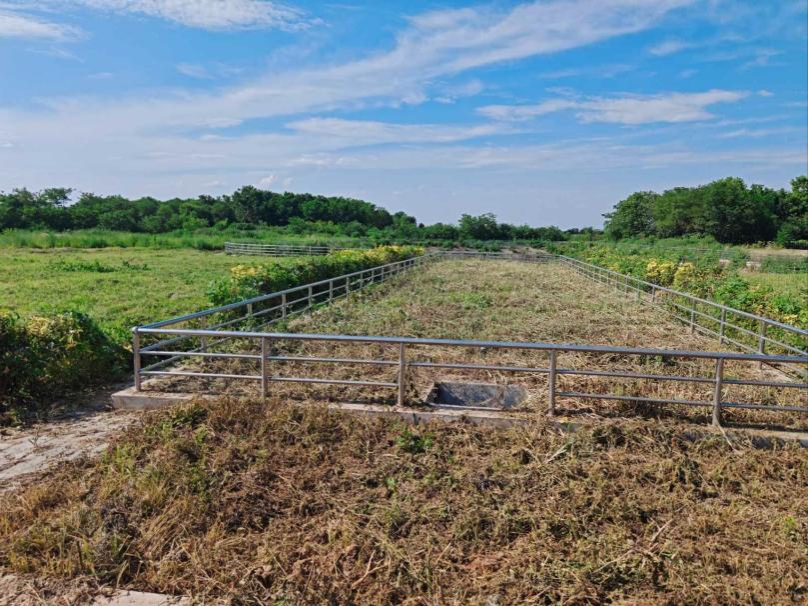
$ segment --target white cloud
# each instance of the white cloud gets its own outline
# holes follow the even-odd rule
[[[757,91],[757,95],[763,97],[770,97],[774,96],[774,93],[765,89],[760,89],[762,90]]]
[[[311,25],[312,21],[307,19],[302,12],[294,8],[266,0],[75,0],[74,4],[80,4],[89,8],[119,13],[133,13],[168,20],[190,27],[214,30],[225,30],[263,28],[300,29]]]
[[[581,76],[595,78],[613,78],[617,76],[635,70],[636,66],[625,64],[609,64],[605,65],[595,65],[585,68],[566,69],[542,73],[538,74],[538,78],[544,80],[554,80]]]
[[[670,10],[688,4],[693,0],[662,0],[652,3],[641,0],[606,0],[596,3],[580,0],[524,3],[506,12],[494,12],[484,9],[432,12],[412,19],[412,26],[402,32],[391,50],[351,62],[321,68],[299,69],[269,74],[241,85],[207,93],[195,92],[166,93],[161,98],[53,99],[46,102],[53,120],[63,127],[84,121],[97,130],[103,116],[104,128],[118,133],[174,131],[206,125],[222,127],[254,118],[285,115],[344,107],[355,108],[370,105],[421,102],[426,99],[424,89],[437,79],[454,76],[468,69],[540,54],[549,54],[649,28]],[[123,0],[80,0],[102,4],[122,4]],[[133,0],[132,6],[140,6],[144,0]]]
[[[679,52],[695,46],[691,43],[676,39],[669,39],[658,44],[650,48],[649,51],[652,55],[659,56],[665,56]]]
[[[372,121],[349,120],[330,118],[312,118],[289,123],[286,127],[301,133],[313,134],[353,145],[366,145],[390,143],[443,143],[496,135],[510,134],[515,132],[512,128],[498,124],[488,124],[472,126],[458,126],[434,124],[396,124]]]
[[[583,99],[573,98],[552,99],[535,105],[493,105],[480,108],[479,113],[490,118],[501,120],[523,120],[554,112],[575,109],[579,120],[586,123],[596,122],[615,123],[633,125],[660,122],[674,123],[704,120],[714,117],[706,108],[717,103],[735,102],[747,96],[746,92],[713,89],[702,93],[667,93],[655,95],[625,95],[611,98],[593,97]]]
[[[55,41],[69,40],[78,37],[80,32],[75,28],[65,25],[45,21],[33,16],[17,12],[5,11],[0,6],[0,38],[12,38],[39,39]]]
[[[258,181],[258,185],[262,187],[269,187],[277,181],[278,178],[276,174],[271,174],[262,178]]]
[[[186,76],[199,79],[211,79],[212,76],[204,66],[198,64],[180,63],[175,66],[178,72]]]
[[[741,66],[741,70],[757,67],[764,67],[774,65],[771,61],[772,58],[782,54],[782,51],[766,48],[763,48],[755,50],[753,59],[749,60]]]
[[[739,138],[755,138],[770,137],[774,135],[780,135],[789,134],[802,131],[799,129],[792,127],[779,127],[781,128],[759,129],[740,129],[723,133],[717,135],[718,138],[726,139]]]

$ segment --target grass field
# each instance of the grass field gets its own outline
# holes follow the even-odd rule
[[[30,250],[18,249],[0,250],[0,306],[24,315],[66,310],[75,310],[90,314],[109,333],[119,335],[136,325],[198,310],[210,306],[206,288],[212,280],[228,274],[230,268],[240,263],[257,263],[262,259],[187,249],[166,250],[147,248],[108,249],[99,250]]]
[[[282,227],[261,227],[249,230],[232,230],[222,231],[210,228],[191,231],[180,231],[155,234],[103,230],[98,229],[52,232],[25,230],[7,230],[0,233],[0,248],[24,248],[47,249],[69,248],[86,249],[113,248],[140,248],[222,250],[226,241],[246,242],[255,241],[267,244],[276,242],[309,245],[323,243],[349,245],[357,243],[359,239],[325,233],[316,234],[297,234],[292,230]]]
[[[787,273],[777,273],[758,271],[749,271],[743,270],[739,272],[742,277],[753,284],[759,284],[770,287],[777,292],[789,297],[799,300],[805,300],[808,295],[808,273],[797,272]]]

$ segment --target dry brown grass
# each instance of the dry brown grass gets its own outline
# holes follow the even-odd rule
[[[605,423],[565,435],[545,422],[504,430],[457,424],[411,428],[392,421],[355,418],[321,408],[292,406],[272,397],[269,401],[224,399],[151,414],[143,426],[129,431],[97,462],[70,463],[43,483],[0,500],[0,570],[125,585],[136,589],[193,595],[202,602],[224,596],[234,604],[632,604],[804,604],[808,598],[808,456],[794,444],[761,451],[741,442],[731,449],[721,437],[688,443],[671,423]]]
[[[491,261],[467,260],[441,262],[405,275],[382,286],[321,309],[278,329],[293,332],[612,345],[632,347],[714,351],[724,349],[713,339],[689,333],[687,327],[669,318],[664,312],[636,302],[561,266]],[[707,377],[714,375],[713,361],[569,353],[559,355],[559,367]],[[654,382],[572,376],[561,376],[558,390],[708,401],[712,400],[712,385],[675,382]],[[434,380],[454,380],[521,384],[528,388],[530,396],[524,409],[538,412],[546,406],[547,378],[542,374],[420,369],[410,371],[409,402],[420,403]],[[560,398],[558,407],[578,416],[669,416],[701,422],[709,421],[710,409],[595,400],[578,401]],[[407,355],[412,360],[547,367],[547,357],[544,353],[460,348],[415,347]],[[392,390],[350,387],[312,387],[275,383],[270,387],[277,396],[325,401],[391,402],[395,396]],[[395,381],[395,368],[359,366],[275,363],[271,373],[286,376],[312,376],[320,378]],[[275,342],[275,352],[321,357],[398,359],[394,346],[384,345],[316,343],[303,343]],[[724,388],[725,401],[806,405],[806,394],[791,390],[738,386]],[[182,378],[160,381],[160,389],[249,395],[257,395],[256,383]],[[807,428],[806,415],[740,411],[726,411],[726,421],[769,427]],[[772,371],[761,371],[752,363],[728,362],[725,369],[726,377],[784,379]],[[256,364],[229,361],[203,364],[195,367],[240,374],[258,374]],[[255,352],[255,343],[241,343],[235,348]]]

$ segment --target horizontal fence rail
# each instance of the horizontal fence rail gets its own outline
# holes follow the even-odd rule
[[[202,329],[221,331],[238,325],[249,328],[262,328],[279,321],[283,321],[310,310],[317,305],[330,303],[373,284],[381,283],[399,274],[434,260],[434,255],[428,254],[374,267],[257,297],[145,325],[134,329],[135,350],[143,355],[192,340],[191,334],[183,334],[151,343],[143,341],[140,336],[151,329],[169,328]],[[140,385],[139,372],[165,367],[180,359],[180,354],[141,369],[139,355],[135,353],[136,387]],[[203,353],[212,345],[228,341],[230,337],[220,335],[221,338],[211,341],[207,338],[201,339],[195,351]]]
[[[583,276],[621,291],[643,302],[662,308],[671,313],[673,317],[689,326],[690,331],[717,337],[720,344],[731,344],[743,350],[763,354],[769,353],[808,356],[808,330],[803,329],[671,289],[570,257],[559,256],[561,262]]]
[[[390,337],[304,334],[244,331],[224,331],[159,328],[138,328],[135,332],[135,343],[141,335],[154,334],[205,339],[237,339],[246,346],[244,351],[216,353],[204,351],[135,351],[136,357],[146,354],[155,355],[250,360],[257,362],[260,369],[259,374],[241,374],[178,370],[138,370],[137,386],[143,376],[168,376],[235,379],[260,382],[262,395],[266,395],[272,382],[347,385],[395,389],[397,405],[405,406],[409,372],[413,369],[485,370],[512,373],[536,373],[548,375],[547,414],[555,415],[557,399],[592,399],[627,401],[658,405],[669,404],[711,409],[713,423],[719,425],[723,409],[741,409],[777,412],[808,413],[808,406],[774,405],[763,402],[731,402],[723,399],[723,390],[728,385],[744,385],[797,390],[805,394],[808,388],[805,383],[734,378],[725,376],[724,368],[726,361],[759,362],[805,365],[808,358],[722,352],[711,352],[584,345]],[[559,353],[580,353],[624,357],[654,356],[710,360],[715,370],[711,376],[670,375],[619,371],[602,371],[558,367],[557,360]],[[713,397],[709,400],[653,398],[605,392],[558,391],[558,377],[570,375],[655,382],[667,381],[706,384],[712,387]],[[455,347],[482,350],[519,350],[547,354],[547,366],[518,366],[495,364],[446,363],[420,359],[409,354],[416,347]],[[397,356],[389,359],[373,358],[301,357],[273,354],[273,345],[281,341],[377,344],[396,346]],[[327,364],[387,366],[396,368],[396,378],[392,381],[348,380],[311,376],[289,376],[271,372],[271,365],[277,366],[290,362],[317,365]]]
[[[243,243],[225,242],[224,249],[227,254],[247,255],[256,256],[314,256],[325,255],[338,250],[345,250],[349,247],[335,246],[317,246],[274,244]]]

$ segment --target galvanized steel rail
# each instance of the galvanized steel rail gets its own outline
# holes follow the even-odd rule
[[[677,319],[689,326],[691,333],[696,332],[718,337],[720,344],[729,343],[744,350],[762,354],[774,349],[773,353],[784,353],[808,356],[808,330],[803,329],[668,288],[573,258],[559,255],[561,262],[585,277],[634,296],[638,300],[667,310]],[[772,333],[778,334],[780,339],[773,337]]]
[[[135,328],[133,338],[136,389],[141,390],[143,378],[162,376],[197,377],[260,381],[264,395],[272,382],[350,385],[397,389],[397,404],[404,406],[409,369],[419,368],[496,371],[514,373],[538,373],[548,375],[547,413],[555,414],[557,398],[612,400],[712,408],[713,423],[720,424],[722,409],[733,408],[782,412],[808,413],[808,406],[771,405],[765,402],[728,402],[723,399],[723,388],[729,385],[750,385],[797,391],[804,402],[808,386],[805,381],[778,381],[729,378],[724,375],[725,361],[739,361],[808,369],[808,354],[764,335],[763,339],[800,355],[693,351],[588,345],[406,338],[399,337],[296,334],[260,331],[263,327],[307,310],[320,303],[327,303],[426,263],[446,258],[506,259],[542,263],[558,261],[593,279],[631,292],[654,303],[663,293],[686,297],[721,310],[720,322],[724,328],[743,329],[728,322],[727,313],[738,314],[747,319],[764,320],[766,325],[805,337],[806,331],[700,299],[573,259],[544,253],[523,255],[457,251],[445,253],[433,253],[385,265]],[[619,355],[627,359],[640,356],[659,356],[666,358],[710,359],[714,364],[714,373],[708,377],[564,368],[558,368],[558,354],[570,352]],[[558,377],[566,375],[659,382],[666,381],[707,384],[714,388],[711,401],[652,398],[611,393],[558,391]],[[526,350],[547,353],[547,367],[433,362],[413,358],[409,349],[418,346],[480,348],[499,350]],[[396,359],[326,357],[301,357],[272,355],[272,344],[281,341],[348,343],[381,343],[397,347]],[[395,381],[338,380],[320,377],[297,377],[270,373],[270,365],[288,363],[388,366],[397,368]],[[185,358],[254,360],[260,362],[260,375],[190,371],[164,368]],[[213,351],[213,347],[229,341],[252,343],[244,351]],[[697,329],[694,307],[689,317],[675,316]],[[143,368],[142,356],[165,358]],[[230,330],[236,324],[247,325],[248,330]],[[143,339],[163,338],[147,345]],[[722,333],[724,340],[740,345]]]
[[[805,365],[808,358],[720,352],[712,352],[566,344],[534,343],[370,336],[325,335],[243,331],[200,330],[157,328],[138,328],[135,335],[154,334],[169,336],[227,339],[252,342],[248,350],[261,352],[215,353],[204,351],[149,351],[149,355],[255,360],[260,364],[260,374],[238,374],[173,370],[139,370],[136,384],[139,390],[142,376],[173,376],[236,379],[261,382],[261,394],[266,395],[272,382],[346,385],[396,389],[398,406],[405,406],[409,370],[415,368],[466,370],[483,370],[516,373],[538,373],[548,375],[547,414],[555,415],[557,398],[615,400],[658,404],[669,404],[711,408],[713,424],[720,425],[723,409],[741,409],[777,412],[808,413],[808,406],[773,405],[759,402],[731,402],[723,400],[723,388],[728,385],[747,385],[808,391],[808,384],[795,382],[729,378],[724,375],[725,361],[758,362]],[[714,362],[714,374],[708,377],[562,368],[557,367],[558,353],[580,353],[618,355],[626,357],[659,356],[669,359],[674,358],[708,359]],[[656,398],[597,392],[558,391],[558,376],[575,375],[651,381],[672,381],[713,385],[713,398],[709,401]],[[524,350],[548,353],[548,367],[513,366],[497,364],[466,364],[420,361],[407,353],[407,349],[420,346],[472,348],[478,350]],[[279,341],[385,344],[396,346],[397,359],[363,358],[311,357],[272,355],[272,344]],[[319,377],[286,376],[270,373],[270,363],[291,363],[390,366],[397,369],[395,381],[344,380]]]
[[[229,242],[225,242],[224,249],[227,254],[247,255],[256,256],[316,256],[325,255],[335,251],[349,249],[349,247],[335,246],[312,246],[302,245],[280,244],[241,243]]]

